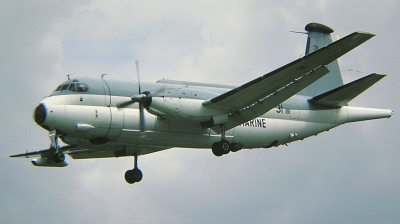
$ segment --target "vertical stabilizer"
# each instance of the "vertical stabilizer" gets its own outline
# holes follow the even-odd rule
[[[330,72],[326,75],[297,94],[301,95],[312,96],[316,96],[343,85],[343,81],[341,75],[337,59],[331,63],[326,66]],[[332,43],[331,33],[335,31],[327,26],[317,23],[310,23],[305,26],[305,30],[308,31],[308,35],[306,47],[305,54],[306,55],[315,51],[331,43]]]

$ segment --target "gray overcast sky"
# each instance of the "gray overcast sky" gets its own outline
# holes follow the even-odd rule
[[[1,123],[0,216],[3,223],[121,223],[125,222],[146,223],[397,223],[400,218],[400,187],[399,118],[387,119],[345,125],[300,142],[267,150],[244,150],[218,159],[208,150],[193,150],[173,149],[140,157],[139,164],[144,174],[143,182],[132,186],[125,183],[123,173],[132,166],[132,158],[127,158],[75,161],[69,158],[70,165],[65,168],[34,168],[28,159],[10,159],[8,155],[47,148],[49,144],[47,133],[32,121],[32,112],[35,106],[72,72],[74,77],[81,76],[97,77],[106,72],[108,79],[135,79],[134,61],[140,59],[142,81],[155,81],[162,78],[234,84],[238,85],[262,75],[303,55],[306,35],[290,33],[289,30],[302,31],[308,22],[322,22],[335,30],[334,38],[361,30],[378,35],[340,59],[345,82],[349,82],[370,73],[376,72],[389,75],[351,103],[356,106],[398,109],[399,83],[399,71],[400,1],[316,1],[274,1],[270,0],[222,1],[58,1],[48,0],[34,1],[4,0],[0,9],[0,65],[2,110]]]

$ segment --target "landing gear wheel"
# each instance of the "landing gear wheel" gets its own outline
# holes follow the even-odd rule
[[[228,154],[230,151],[230,145],[228,141],[226,140],[221,140],[221,141],[213,143],[212,147],[212,151],[214,155],[219,157],[220,156],[225,155],[223,154]]]
[[[65,154],[61,152],[62,153],[57,153],[53,155],[53,160],[55,163],[59,163],[64,162],[65,158]]]
[[[142,180],[143,176],[142,171],[140,169],[136,168],[131,171],[133,171],[134,179],[135,177],[135,182],[140,182]]]
[[[129,182],[127,183],[132,184],[136,182],[140,182],[142,180],[143,176],[142,171],[140,169],[134,168],[136,169],[128,170],[127,170],[125,174],[125,178],[126,182]]]
[[[232,142],[234,143],[230,144],[230,148],[231,152],[236,152],[242,149],[243,147],[243,145],[241,143],[237,142]]]
[[[219,142],[216,142],[212,144],[212,151],[215,156],[219,157],[223,155],[223,153],[220,149],[219,151]]]
[[[226,140],[221,140],[219,143],[219,147],[222,153],[224,154],[228,154],[230,151],[230,145],[228,141]]]
[[[133,170],[127,170],[125,174],[125,179],[127,183],[131,184],[135,183],[135,180]]]

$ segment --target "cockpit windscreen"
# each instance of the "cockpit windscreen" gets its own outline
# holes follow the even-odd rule
[[[63,91],[67,90],[75,92],[87,92],[89,90],[89,86],[87,84],[83,83],[81,83],[77,80],[73,80],[72,83],[70,83],[58,86],[54,91],[55,92],[59,91]]]

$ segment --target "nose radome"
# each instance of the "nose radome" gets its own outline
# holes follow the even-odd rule
[[[40,126],[42,126],[46,119],[47,114],[45,105],[44,104],[40,104],[35,108],[34,115],[34,119],[36,123]]]

